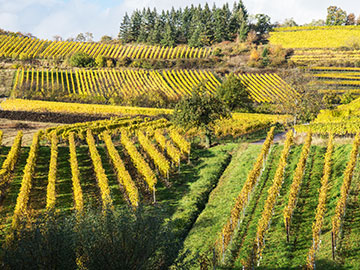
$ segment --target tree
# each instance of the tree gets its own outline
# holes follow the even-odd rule
[[[236,110],[248,111],[252,109],[252,102],[246,89],[246,85],[237,77],[233,73],[232,72],[223,82],[217,89],[217,96],[227,105],[230,110]]]
[[[230,22],[229,29],[230,33],[235,34],[237,33],[241,41],[244,41],[246,38],[249,30],[248,23],[248,13],[242,1],[243,0],[240,0],[237,4],[235,1],[234,5],[231,18],[230,17]]]
[[[336,6],[329,6],[327,10],[327,12],[326,25],[330,26],[333,25],[345,25],[345,24],[347,20],[347,15],[345,11],[340,8]]]
[[[147,42],[154,45],[155,44],[159,44],[161,40],[161,34],[162,30],[161,23],[159,19],[156,19],[155,25],[154,25],[153,29],[151,29],[149,34],[148,37]]]
[[[54,41],[58,42],[59,41],[63,41],[63,39],[60,35],[57,35],[53,36]]]
[[[297,91],[298,95],[288,95],[286,99],[278,104],[277,108],[277,112],[282,113],[290,114],[294,116],[294,124],[297,124],[298,121],[303,122],[308,122],[314,120],[319,112],[323,107],[322,95],[321,95],[318,90],[314,85],[313,87],[309,86],[311,78],[306,76],[300,71],[292,71],[283,73],[281,77],[286,78],[287,83],[294,89]]]
[[[80,33],[76,36],[75,41],[80,42],[85,42],[86,40],[86,38],[84,34],[82,33]]]
[[[206,146],[208,149],[211,145],[211,137],[214,131],[211,125],[217,120],[221,118],[226,118],[230,117],[230,113],[225,104],[216,96],[207,94],[204,84],[199,84],[193,91],[191,95],[183,98],[178,102],[174,110],[172,117],[172,121],[177,125],[184,127],[185,129],[196,128],[202,131],[204,131],[206,140]]]
[[[85,38],[86,42],[93,42],[93,37],[94,39],[93,33],[89,32],[86,32],[85,34]]]
[[[169,22],[167,22],[165,26],[165,31],[162,39],[161,42],[162,45],[165,46],[171,47],[174,46],[175,42],[175,40],[173,30]]]
[[[141,14],[139,10],[135,10],[132,15],[130,21],[129,38],[129,42],[135,41],[138,39],[140,32],[141,23],[142,19]]]
[[[356,21],[355,15],[354,13],[350,13],[347,17],[346,25],[355,25]]]
[[[317,20],[313,19],[310,23],[306,24],[303,25],[305,26],[325,26],[325,21],[321,19]]]
[[[121,40],[125,43],[127,43],[131,41],[130,34],[130,19],[127,13],[124,14],[123,20],[120,26],[120,31],[118,36],[120,40]]]
[[[255,17],[256,23],[255,21],[254,27],[253,25],[255,31],[260,35],[262,35],[268,33],[271,29],[272,28],[271,19],[268,15],[262,14],[256,14]]]
[[[288,18],[284,20],[284,23],[280,26],[285,27],[294,27],[299,25],[294,21],[294,19],[292,18]]]
[[[101,37],[100,42],[103,43],[110,43],[112,41],[112,37],[107,35],[105,35]]]

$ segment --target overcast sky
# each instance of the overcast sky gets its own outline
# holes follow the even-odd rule
[[[196,5],[208,2],[211,7],[214,1],[218,7],[227,2],[232,5],[234,1],[219,0],[215,1],[197,0],[180,0],[176,1],[162,0],[0,0],[0,28],[13,31],[29,32],[38,37],[44,39],[52,39],[54,35],[59,35],[65,38],[74,37],[81,32],[90,32],[94,34],[96,40],[105,35],[116,37],[118,33],[120,23],[125,12],[131,13],[135,8],[152,7],[156,7],[158,11],[175,7],[184,7],[192,4]],[[243,0],[244,3],[250,14],[264,13],[270,16],[273,22],[277,21],[282,22],[285,18],[289,18],[293,17],[298,24],[308,23],[313,19],[325,19],[327,6],[334,5],[341,7],[348,13],[354,12],[357,18],[360,13],[360,3],[355,0],[339,0],[335,1],[315,0]]]

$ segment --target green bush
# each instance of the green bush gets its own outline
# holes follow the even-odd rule
[[[252,102],[246,89],[246,85],[237,77],[232,73],[222,82],[222,83],[217,89],[217,96],[227,105],[230,110],[234,110],[249,111],[252,109]]]
[[[69,61],[71,66],[76,67],[94,67],[96,64],[95,59],[91,57],[87,54],[83,52],[76,52],[70,57]]]

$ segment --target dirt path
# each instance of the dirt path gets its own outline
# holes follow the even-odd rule
[[[22,130],[24,134],[22,146],[29,146],[31,143],[33,134],[40,129],[44,129],[56,126],[61,124],[57,123],[47,123],[27,121],[17,120],[12,120],[0,118],[0,128],[3,132],[3,138],[2,145],[11,146],[15,137],[19,130]]]
[[[274,141],[273,139],[274,144],[276,142],[283,141],[285,139],[286,135],[287,132],[280,132],[282,133],[278,133],[274,135]],[[253,144],[262,145],[265,141],[265,139],[260,140],[255,142],[250,143]]]

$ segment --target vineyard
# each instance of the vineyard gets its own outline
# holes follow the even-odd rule
[[[154,8],[136,9],[130,16],[126,12],[115,37],[104,32],[100,42],[94,42],[92,32],[81,33],[65,41],[56,34],[53,41],[36,38],[33,34],[0,29],[0,196],[0,269],[137,269],[141,270],[280,269],[360,269],[360,33],[360,16],[329,6],[327,19],[293,27],[276,27],[297,24],[293,18],[274,24],[266,14],[250,14],[241,0],[231,6],[227,2],[220,8],[199,5],[159,12]],[[100,15],[103,19],[117,11],[109,9]],[[92,3],[90,10],[100,4]]]
[[[326,48],[318,48],[314,49],[295,49],[293,54],[289,60],[298,66],[314,66],[321,65],[328,66],[333,65],[350,66],[359,65],[357,64],[360,60],[360,50],[345,49],[347,50],[334,50]]]
[[[58,70],[18,69],[15,76],[12,95],[16,97],[27,97],[29,94],[32,97],[45,98],[51,93],[64,96],[80,95],[83,96],[96,96],[108,98],[113,97],[120,97],[125,98],[144,95],[150,93],[162,94],[170,99],[175,100],[182,96],[190,94],[193,88],[200,84],[204,84],[207,91],[211,94],[215,93],[217,87],[221,84],[221,80],[213,72],[204,70],[165,70],[159,71],[155,70],[131,69],[124,69],[78,70],[74,71],[62,70]],[[249,73],[247,74],[238,74],[238,78],[242,81],[253,101],[260,103],[268,102],[273,103],[286,100],[287,96],[296,96],[297,92],[276,74],[263,74]]]
[[[348,104],[338,106],[338,107],[332,110],[322,110],[314,121],[309,124],[305,125],[299,125],[295,126],[296,131],[301,132],[307,132],[310,130],[318,134],[324,134],[331,133],[341,135],[353,135],[358,133],[360,127],[359,116],[359,112],[360,100],[357,99],[352,102]]]
[[[269,41],[274,45],[278,44],[283,46],[285,48],[336,48],[351,45],[351,42],[355,40],[359,40],[360,36],[360,26],[325,26],[323,27],[299,27],[279,28],[275,28],[275,31],[270,33]]]
[[[189,58],[203,58],[208,57],[211,53],[211,48],[191,48],[186,46],[170,47],[157,46],[137,45],[134,46],[130,45],[108,44],[65,41],[54,41],[42,40],[35,38],[5,35],[0,35],[0,57],[10,58],[23,60],[32,59],[63,59],[72,55],[77,52],[83,52],[95,58],[100,55],[101,56],[117,59],[121,58],[142,59],[166,59]]]
[[[355,68],[347,67],[349,68],[333,67],[312,67],[308,69],[311,73],[311,75],[314,79],[310,84],[314,85],[320,88],[319,92],[326,94],[334,93],[338,94],[350,93],[358,96],[360,92],[359,84],[360,86],[360,68]]]
[[[2,210],[2,233],[10,228],[15,229],[29,211],[37,215],[45,211],[60,209],[75,210],[80,212],[88,205],[94,203],[105,209],[126,204],[135,208],[141,204],[156,203],[157,189],[171,188],[170,176],[181,171],[181,161],[187,160],[190,154],[190,143],[173,127],[168,124],[159,124],[159,121],[148,122],[137,119],[119,119],[117,123],[121,130],[116,132],[111,129],[101,131],[93,128],[80,131],[80,129],[65,127],[35,132],[30,148],[21,146],[22,134],[20,130],[11,147],[1,147],[1,153],[7,157],[2,159],[1,176],[1,195],[3,199],[3,207],[9,207]],[[116,123],[107,123],[112,129]],[[11,205],[16,193],[16,203]],[[68,133],[65,138],[63,133],[65,129]]]
[[[308,133],[304,145],[298,145],[293,142],[293,133],[289,131],[283,145],[272,144],[272,129],[263,145],[254,146],[252,145],[239,147],[238,151],[220,180],[218,185],[210,196],[208,205],[200,215],[185,241],[184,250],[190,249],[186,261],[193,258],[198,250],[205,256],[204,263],[216,260],[218,264],[237,269],[242,267],[260,269],[294,268],[306,266],[307,269],[338,269],[344,267],[355,269],[359,266],[356,260],[354,247],[344,243],[355,237],[349,221],[357,211],[347,205],[355,199],[359,179],[359,163],[357,157],[359,146],[359,135],[354,139],[352,145],[334,145],[332,134],[327,140],[326,145],[312,145],[312,134]],[[215,219],[213,223],[206,225],[205,221],[209,218]],[[234,185],[240,179],[240,184],[234,189]]]

